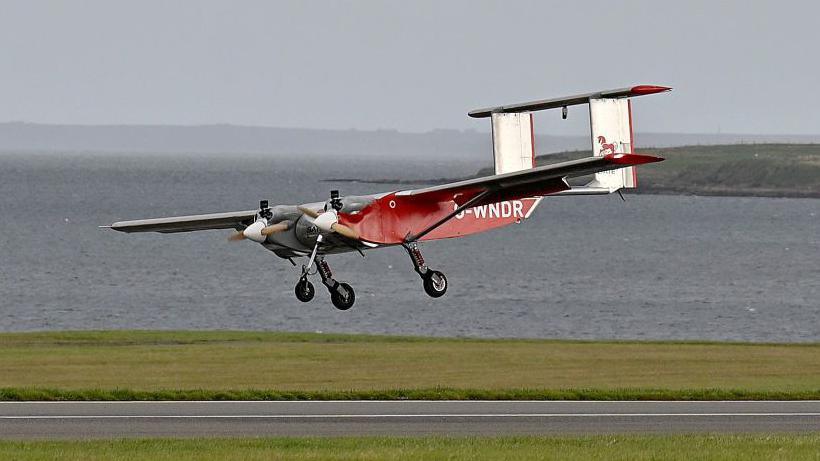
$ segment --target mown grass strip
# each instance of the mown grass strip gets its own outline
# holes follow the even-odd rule
[[[614,398],[693,399],[797,399],[816,398],[820,389],[820,344],[753,344],[694,342],[611,342],[539,340],[495,340],[323,334],[213,331],[104,331],[0,334],[0,386],[6,399],[228,399],[340,399],[345,398],[390,399],[610,399]]]
[[[148,345],[177,345],[242,342],[257,343],[312,343],[317,344],[338,343],[459,343],[500,344],[538,344],[655,345],[707,345],[764,347],[770,346],[793,347],[820,346],[820,343],[813,342],[793,343],[770,343],[731,341],[685,340],[606,340],[507,338],[444,337],[421,336],[299,332],[211,330],[76,330],[71,331],[13,332],[0,333],[0,347],[28,346],[77,345],[113,346]]]
[[[293,391],[248,389],[244,390],[167,390],[145,391],[125,389],[98,389],[72,390],[25,388],[0,388],[0,401],[223,401],[238,400],[261,401],[334,400],[587,400],[591,401],[626,400],[703,401],[734,400],[820,400],[820,389],[813,391],[758,391],[714,389],[686,389],[680,390],[658,389],[524,389],[493,390],[441,388],[417,389],[326,391]]]
[[[193,439],[146,439],[79,441],[0,441],[0,459],[31,461],[59,459],[106,460],[261,460],[278,459],[301,460],[378,460],[391,459],[414,460],[489,460],[504,459],[527,460],[544,459],[579,460],[601,459],[612,460],[656,460],[727,459],[816,460],[820,438],[819,434],[768,434],[748,435],[624,435],[540,437],[389,437]]]

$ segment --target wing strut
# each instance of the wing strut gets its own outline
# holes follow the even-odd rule
[[[435,223],[418,233],[406,237],[404,241],[406,243],[411,243],[418,240],[442,225],[451,219],[456,215],[469,208],[475,203],[482,199],[491,193],[492,189],[486,189],[460,206],[456,208],[450,213]]]

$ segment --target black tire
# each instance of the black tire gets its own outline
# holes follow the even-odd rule
[[[355,293],[352,287],[346,283],[339,283],[335,289],[331,290],[331,301],[336,308],[340,310],[347,310],[351,308],[355,302]],[[345,295],[340,294],[344,291]]]
[[[298,300],[302,302],[309,302],[314,298],[315,294],[315,289],[312,283],[305,279],[301,279],[297,284],[295,288],[295,294]]]
[[[425,291],[430,297],[437,298],[442,296],[446,293],[448,285],[445,275],[439,271],[429,270],[424,277],[424,287]]]

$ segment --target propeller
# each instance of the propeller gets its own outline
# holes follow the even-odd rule
[[[321,231],[316,237],[316,241],[309,258],[308,263],[302,267],[303,278],[307,276],[316,259],[319,249],[322,244],[325,234],[334,232],[349,239],[359,240],[360,236],[357,231],[339,222],[338,212],[343,208],[343,204],[339,196],[339,190],[331,190],[330,194],[329,209],[326,204],[324,210],[315,210],[302,206],[297,206],[297,210],[301,212],[303,215],[313,219],[313,224]],[[361,250],[347,242],[343,242],[345,243],[361,253]]]
[[[338,222],[338,212],[343,207],[337,190],[331,191],[330,210],[319,211],[300,206],[296,207],[300,212],[314,220],[314,223],[318,228],[326,233],[334,232],[350,239],[359,240],[360,236],[358,232],[352,228]]]
[[[360,240],[360,235],[356,230],[339,222],[338,212],[342,209],[342,203],[337,190],[331,191],[330,210],[315,210],[302,206],[296,207],[300,212],[314,220],[314,224],[324,233],[334,232],[349,239]],[[243,230],[234,233],[228,237],[228,241],[241,241],[247,239],[260,243],[264,243],[269,235],[285,231],[291,228],[292,223],[287,221],[270,224],[273,214],[268,206],[268,201],[264,200],[260,202],[260,210],[254,222]]]
[[[321,230],[327,233],[334,232],[351,239],[357,240],[361,239],[359,233],[355,230],[345,225],[338,222],[338,212],[334,209],[321,212],[300,206],[296,208],[305,215],[313,219],[314,219],[314,224]]]
[[[260,230],[261,235],[268,236],[276,233],[285,231],[290,228],[290,224],[287,222],[280,222],[275,224],[264,227]]]
[[[290,227],[290,223],[285,221],[268,225],[269,221],[273,218],[273,214],[268,206],[268,200],[262,200],[260,203],[260,212],[258,213],[256,221],[243,230],[234,233],[228,237],[228,241],[241,241],[247,239],[262,243],[266,240],[267,236],[280,232],[287,231]]]
[[[307,208],[303,206],[297,206],[297,208],[300,212],[309,217],[313,219],[317,219],[320,214],[318,211]]]

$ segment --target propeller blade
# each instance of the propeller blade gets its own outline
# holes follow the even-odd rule
[[[289,226],[288,222],[282,222],[265,227],[260,231],[262,235],[267,236],[276,233],[288,230]]]
[[[235,232],[229,236],[228,239],[230,241],[241,241],[245,239],[245,235],[241,232]]]
[[[312,210],[308,208],[300,206],[296,207],[300,212],[309,217],[314,219],[318,217],[320,213],[314,210]]]
[[[356,240],[359,240],[360,236],[358,232],[351,228],[345,225],[339,223],[335,223],[331,225],[331,229],[335,232],[345,237]]]

